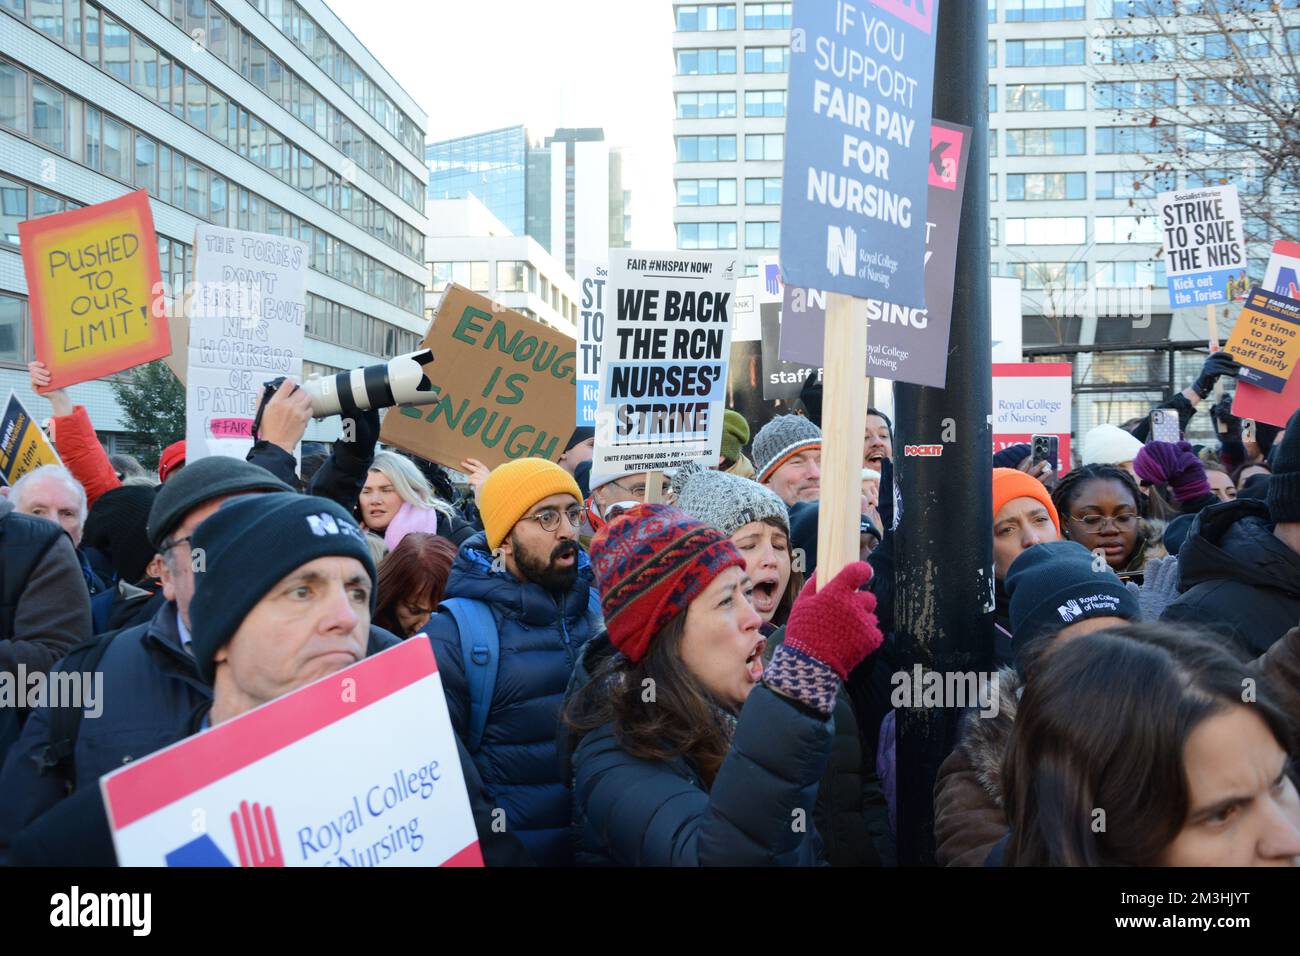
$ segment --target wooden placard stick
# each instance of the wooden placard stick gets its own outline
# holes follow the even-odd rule
[[[816,566],[818,581],[822,584],[830,580],[847,564],[859,560],[859,536],[861,505],[861,479],[866,411],[866,380],[862,372],[867,349],[867,321],[854,297],[831,292],[827,297],[825,336],[822,423],[821,487]]]

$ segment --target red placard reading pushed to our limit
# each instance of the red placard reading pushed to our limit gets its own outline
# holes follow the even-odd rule
[[[107,202],[20,223],[18,227],[32,317],[35,354],[50,370],[51,382],[44,392],[98,378],[169,355],[171,349],[154,226],[147,193],[141,190]]]

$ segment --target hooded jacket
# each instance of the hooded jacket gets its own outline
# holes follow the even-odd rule
[[[553,595],[534,582],[517,580],[507,571],[493,571],[485,533],[477,533],[461,546],[448,577],[444,598],[469,598],[488,604],[498,623],[500,655],[494,692],[480,746],[473,757],[489,799],[505,813],[505,826],[520,838],[533,861],[546,866],[572,863],[569,798],[557,756],[556,738],[562,700],[581,649],[591,635],[588,608],[594,577],[586,553],[578,553],[576,580],[569,592]],[[453,726],[462,741],[468,736],[470,703],[458,628],[450,613],[439,610],[421,632],[429,637],[437,660]]]
[[[1265,501],[1238,498],[1209,507],[1198,514],[1178,554],[1181,594],[1164,610],[1161,620],[1203,625],[1230,636],[1253,656],[1262,654],[1300,620],[1300,555],[1274,536]]]

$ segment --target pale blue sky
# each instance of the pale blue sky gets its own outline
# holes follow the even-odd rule
[[[522,123],[544,135],[561,126],[604,127],[607,141],[630,150],[626,175],[632,193],[633,243],[642,249],[674,248],[672,164],[672,4],[668,0],[329,0],[328,4],[429,115],[427,138],[433,140]]]

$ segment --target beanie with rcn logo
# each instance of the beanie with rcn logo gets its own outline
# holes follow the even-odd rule
[[[324,557],[352,557],[361,563],[371,580],[371,611],[375,604],[377,572],[363,532],[342,507],[329,499],[292,493],[275,493],[237,497],[227,501],[197,527],[191,540],[195,590],[190,606],[192,649],[201,677],[209,684],[214,681],[214,654],[232,639],[250,610],[286,576],[314,560]]]
[[[1117,617],[1132,621],[1140,620],[1140,606],[1136,596],[1107,565],[1079,543],[1072,541],[1056,541],[1036,545],[1022,552],[1011,565],[1006,576],[1005,586],[1009,599],[1009,611],[1013,643],[1017,651],[1036,636],[1052,633],[1079,621],[1097,617]]]

